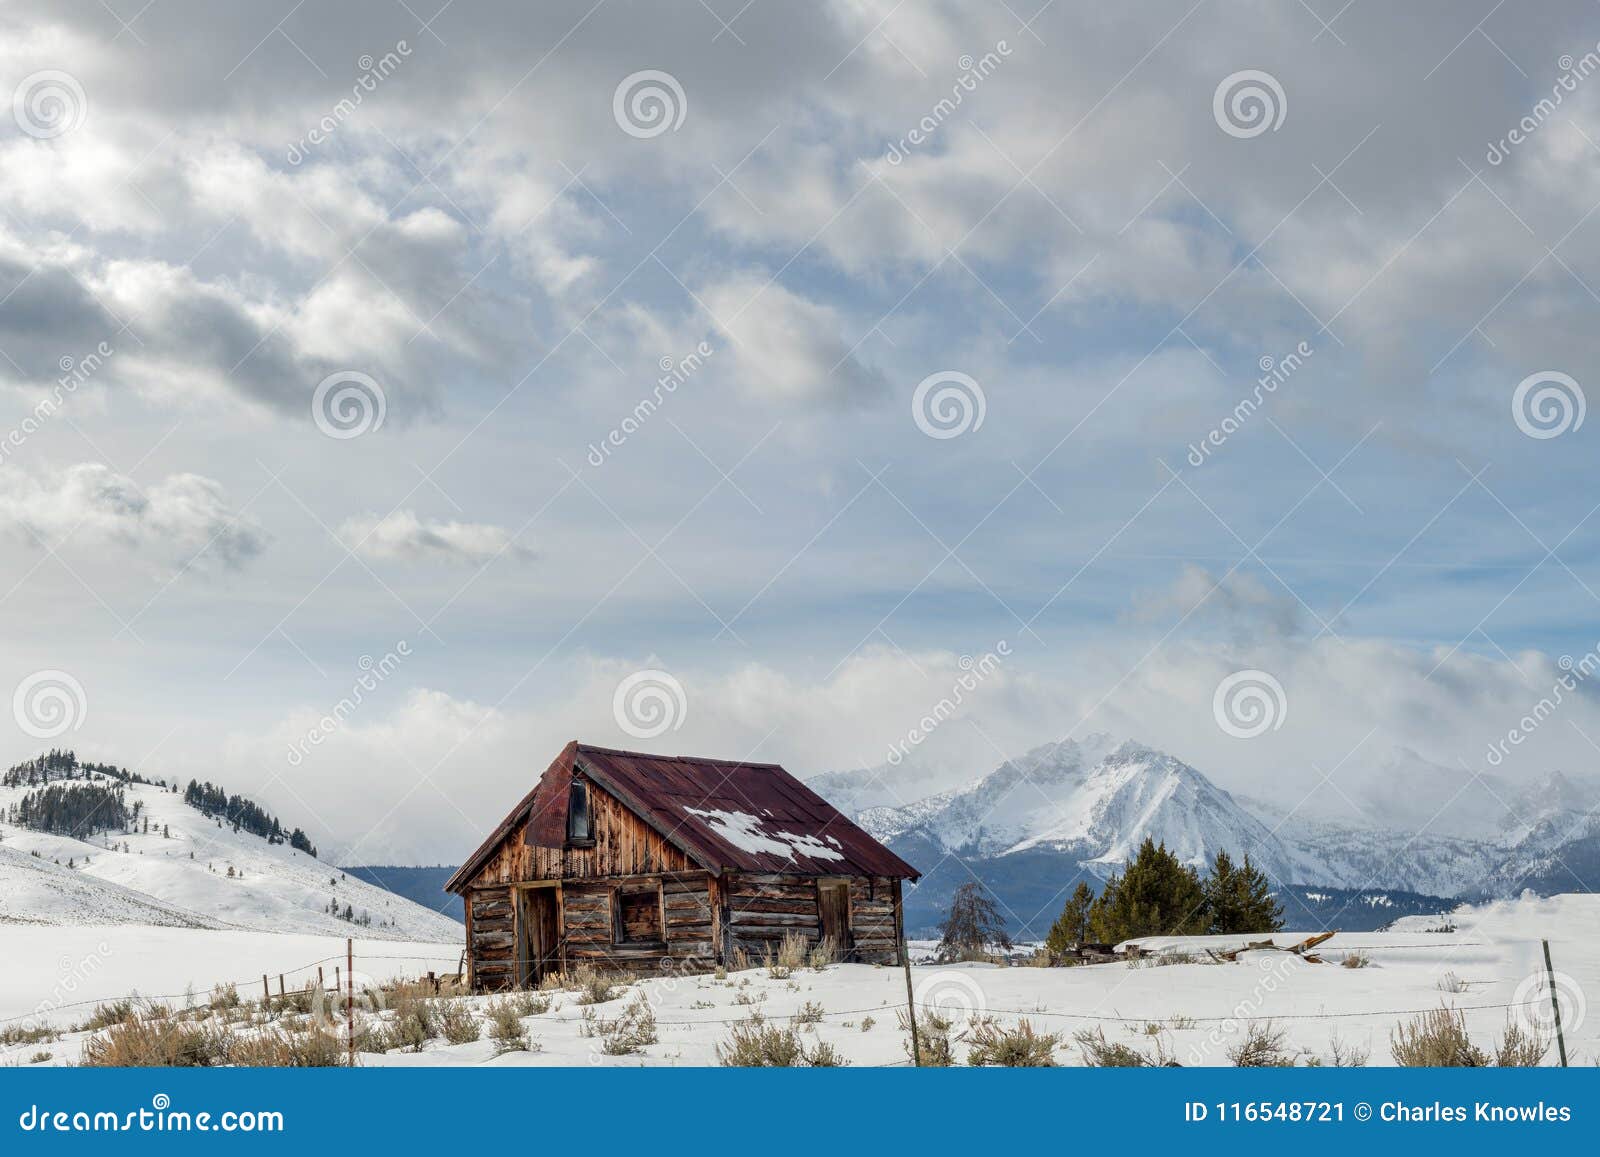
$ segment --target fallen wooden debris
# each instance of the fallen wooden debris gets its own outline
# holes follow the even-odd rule
[[[1300,957],[1311,963],[1323,963],[1321,956],[1308,954],[1309,950],[1321,944],[1337,934],[1337,930],[1328,930],[1308,937],[1294,945],[1280,946],[1269,940],[1249,942],[1237,948],[1212,952],[1214,957],[1227,962],[1235,962],[1241,953],[1249,951],[1284,951]]]

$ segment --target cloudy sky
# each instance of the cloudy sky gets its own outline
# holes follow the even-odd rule
[[[350,862],[456,862],[568,739],[781,762],[803,773],[883,764],[901,743],[923,786],[943,786],[1037,743],[1103,729],[1165,747],[1230,787],[1296,802],[1331,773],[1353,784],[1399,757],[1475,775],[1497,743],[1600,638],[1595,420],[1582,421],[1600,336],[1600,13],[1593,4],[1178,3],[1119,6],[871,0],[544,3],[384,0],[347,4],[12,0],[0,15],[0,243],[0,681],[14,695],[0,743],[7,763],[56,743],[158,775],[211,777],[262,798]],[[1600,767],[1600,698],[1584,684],[1517,745],[1497,774]],[[1234,688],[1265,687],[1266,727],[1218,687]],[[955,718],[922,723],[966,679]]]

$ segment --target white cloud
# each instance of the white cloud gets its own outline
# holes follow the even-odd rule
[[[185,563],[212,559],[234,568],[261,553],[267,537],[252,517],[234,512],[220,483],[194,474],[175,474],[146,489],[101,464],[83,463],[44,479],[35,479],[10,467],[0,473],[0,526],[31,541],[57,547],[71,539],[91,543],[112,543]]]
[[[349,519],[340,527],[340,536],[358,553],[372,559],[409,562],[438,561],[481,564],[505,554],[526,558],[530,552],[516,544],[510,532],[496,525],[420,519],[412,510],[400,510],[381,518],[368,516]]]
[[[730,339],[741,385],[753,395],[775,401],[872,401],[886,389],[883,375],[861,363],[853,350],[856,341],[845,333],[845,317],[838,309],[795,293],[777,282],[746,273],[720,282],[706,289],[701,296],[721,329]]]

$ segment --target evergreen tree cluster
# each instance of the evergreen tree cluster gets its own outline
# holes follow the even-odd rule
[[[1237,865],[1226,851],[1219,851],[1205,878],[1166,849],[1147,837],[1134,860],[1108,880],[1097,898],[1081,880],[1048,935],[1045,948],[1057,957],[1086,942],[1112,943],[1143,936],[1272,932],[1282,928],[1283,910],[1272,895],[1270,881],[1247,857]]]
[[[0,776],[0,786],[13,787],[25,786],[29,787],[40,786],[59,780],[90,780],[100,777],[114,779],[126,784],[140,784],[167,787],[165,780],[150,780],[137,773],[109,764],[93,762],[80,762],[73,751],[54,749],[43,755],[14,765]]]
[[[191,780],[183,794],[184,801],[209,818],[215,818],[231,825],[235,833],[242,830],[266,839],[269,844],[287,844],[316,858],[316,850],[303,830],[297,827],[291,832],[285,832],[278,819],[255,802],[236,794],[230,795],[220,786]]]
[[[126,806],[122,787],[109,788],[97,783],[66,783],[56,782],[28,791],[9,811],[10,822],[35,830],[82,839],[102,831],[124,830],[134,817],[133,811]]]

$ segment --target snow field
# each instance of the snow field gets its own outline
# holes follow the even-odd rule
[[[1545,1027],[1550,1023],[1540,940],[1550,939],[1571,1063],[1588,1065],[1600,1056],[1600,1015],[1589,1016],[1587,996],[1600,991],[1600,965],[1590,949],[1600,940],[1600,896],[1586,895],[1499,902],[1454,913],[1452,932],[1429,931],[1438,918],[1405,918],[1392,931],[1339,934],[1318,948],[1326,963],[1313,965],[1281,952],[1247,952],[1234,964],[1140,962],[1061,968],[918,964],[912,970],[918,1004],[953,1020],[958,1035],[984,1015],[1009,1025],[1026,1017],[1037,1031],[1062,1035],[1054,1056],[1060,1064],[1082,1064],[1073,1031],[1102,1029],[1107,1040],[1189,1064],[1226,1065],[1245,1024],[1270,1019],[1300,1063],[1332,1063],[1333,1041],[1367,1055],[1370,1065],[1389,1065],[1389,1034],[1398,1024],[1443,1005],[1461,1009],[1474,1042],[1490,1049],[1511,1014]],[[763,967],[727,974],[653,978],[629,984],[613,1000],[591,1007],[595,1018],[612,1021],[634,1000],[647,1000],[656,1020],[656,1041],[626,1055],[607,1055],[587,1027],[575,992],[555,993],[550,1011],[522,1020],[536,1050],[501,1052],[482,1023],[483,1038],[465,1045],[430,1039],[419,1051],[361,1055],[363,1065],[715,1065],[717,1044],[755,1011],[773,1026],[809,1019],[820,1005],[821,1019],[796,1025],[804,1040],[832,1044],[850,1065],[905,1065],[907,1034],[895,1024],[906,994],[900,969],[837,964],[776,978]],[[92,979],[106,995],[126,993],[125,981],[137,975],[148,990],[173,991],[169,978],[188,975],[201,995],[212,981],[270,969],[264,957],[293,944],[313,956],[343,953],[343,940],[255,935],[225,949],[204,949],[240,932],[125,928],[72,929],[78,951],[100,939],[110,947],[107,969]],[[60,929],[0,929],[0,951],[37,962],[8,979],[4,1006],[30,1010],[55,982]],[[366,942],[357,952],[373,956],[418,953],[410,975],[452,968],[422,958],[457,954],[459,946]],[[43,1046],[20,1046],[0,1051],[0,1064],[19,1064],[39,1048],[52,1050],[51,1063],[72,1063],[82,1045],[81,1035]],[[1140,942],[1148,949],[1204,957],[1203,949],[1261,937],[1195,937]],[[456,998],[482,1019],[494,997]],[[405,960],[395,960],[374,975],[406,975]],[[1343,968],[1338,961],[1357,952],[1369,962],[1362,968]],[[1305,934],[1284,932],[1272,939],[1289,944]],[[957,1039],[954,1056],[965,1061],[966,1045]]]

